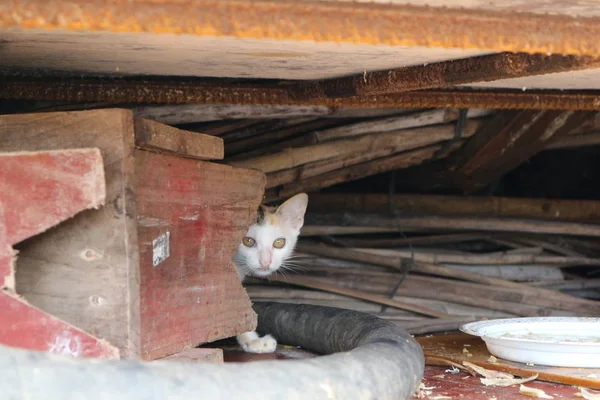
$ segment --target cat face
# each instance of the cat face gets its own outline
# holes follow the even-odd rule
[[[275,210],[263,206],[259,208],[256,221],[252,224],[239,246],[234,259],[238,269],[238,274],[242,277],[247,274],[259,276],[266,276],[285,266],[285,262],[291,255],[304,222],[304,216],[308,202],[308,195],[301,193],[290,198]]]

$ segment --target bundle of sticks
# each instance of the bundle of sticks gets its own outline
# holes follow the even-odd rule
[[[596,224],[600,201],[553,201],[534,199],[480,198],[413,195],[397,195],[389,198],[385,194],[313,194],[301,239],[297,246],[292,271],[284,270],[266,280],[252,279],[247,288],[254,301],[279,301],[333,306],[368,312],[397,322],[414,334],[454,329],[466,322],[484,318],[502,318],[516,316],[597,316],[600,311],[600,279],[592,279],[600,267],[600,223]],[[391,211],[381,205],[392,201]],[[375,214],[372,208],[385,209]]]
[[[312,192],[338,184],[417,165],[426,161],[443,159],[459,148],[481,128],[491,121],[495,114],[494,110],[470,109],[463,115],[464,119],[459,120],[460,112],[454,109],[410,110],[378,110],[382,115],[359,118],[361,109],[344,116],[332,116],[315,118],[301,117],[273,120],[242,120],[214,126],[199,126],[200,131],[221,136],[225,143],[225,163],[238,167],[259,169],[267,174],[266,202],[282,200],[300,192]],[[567,135],[554,138],[547,143],[545,149],[553,149],[596,145],[600,143],[600,136],[597,132],[598,118],[592,118]]]

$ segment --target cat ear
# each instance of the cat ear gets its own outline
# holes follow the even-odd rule
[[[304,221],[304,216],[308,203],[308,196],[304,193],[300,193],[290,198],[278,207],[276,212],[294,229],[299,231],[303,225]]]

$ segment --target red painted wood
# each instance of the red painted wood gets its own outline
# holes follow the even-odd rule
[[[66,219],[87,208],[97,207],[104,203],[105,196],[104,175],[102,160],[99,150],[91,149],[74,149],[44,152],[10,153],[0,155],[0,203],[5,204],[4,215],[9,244],[15,244],[27,238],[40,233]]]
[[[262,199],[265,177],[261,172],[234,168],[228,166],[140,151],[135,154],[136,168],[136,200],[138,223],[138,240],[140,256],[140,312],[141,356],[145,359],[161,358],[206,343],[255,329],[256,317],[250,306],[250,301],[238,278],[231,259]],[[157,263],[153,263],[154,243],[159,238],[165,238],[168,232],[169,257]]]
[[[25,302],[14,291],[13,258],[15,254],[11,245],[41,232],[87,208],[96,207],[104,202],[104,180],[102,159],[98,150],[92,149],[48,152],[0,154],[0,280],[3,289],[0,294],[0,344],[33,350],[46,351],[79,357],[120,358],[116,348],[64,322]]]
[[[480,381],[480,377],[474,377],[464,371],[457,374],[452,374],[445,372],[449,367],[426,366],[423,383],[427,389],[426,394],[422,399],[439,400],[445,399],[484,400],[522,400],[531,399],[533,398],[519,394],[519,385],[508,387],[500,387],[484,386]],[[582,398],[576,396],[578,389],[565,385],[536,381],[525,383],[525,386],[540,389],[555,399],[573,399]]]
[[[67,324],[63,321],[56,318],[5,292],[0,292],[0,343],[5,345],[33,350],[70,355],[76,357],[119,358],[119,351],[111,345]]]

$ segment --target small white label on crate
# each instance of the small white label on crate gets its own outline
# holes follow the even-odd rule
[[[167,232],[161,235],[154,240],[153,241],[153,266],[156,266],[161,263],[168,258],[170,254],[169,247],[170,247],[169,240],[170,236],[170,232]]]

